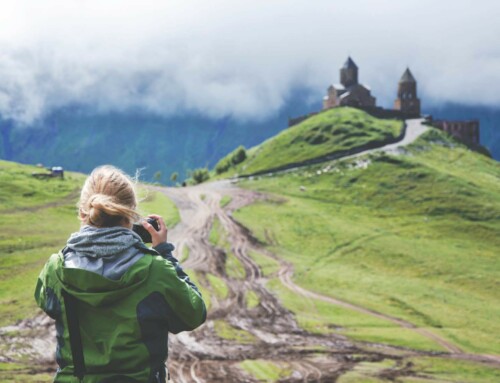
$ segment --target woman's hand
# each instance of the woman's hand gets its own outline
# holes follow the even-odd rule
[[[152,240],[152,247],[155,247],[162,243],[167,242],[167,236],[168,230],[166,226],[162,217],[158,215],[152,214],[147,217],[157,220],[159,228],[158,232],[151,224],[150,224],[144,220],[142,222],[143,227],[151,234]]]

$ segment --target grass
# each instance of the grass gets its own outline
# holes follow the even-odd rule
[[[405,383],[421,383],[425,382],[434,383],[446,383],[450,382],[471,383],[490,383],[497,382],[500,378],[500,370],[494,368],[463,360],[456,360],[437,357],[415,357],[405,361],[412,364],[411,369],[414,372],[408,376],[401,376],[394,381]],[[338,379],[338,383],[369,383],[388,382],[380,376],[384,372],[401,368],[392,360],[384,360],[380,362],[363,362],[356,365],[354,369],[344,374]]]
[[[295,313],[298,322],[301,327],[311,333],[318,334],[336,333],[350,337],[357,340],[388,344],[422,350],[445,351],[444,349],[427,338],[412,331],[382,319],[377,318],[319,300],[302,297],[298,299],[297,294],[290,291],[277,279],[272,279],[267,286],[278,295],[281,302],[289,309]]]
[[[157,214],[163,217],[168,229],[171,228],[180,222],[180,217],[179,212],[175,204],[167,196],[160,192],[149,189],[144,186],[138,186],[138,192],[139,204],[138,209],[144,217],[150,214]]]
[[[246,331],[232,326],[225,321],[221,320],[213,320],[214,328],[218,336],[224,339],[231,340],[243,344],[250,344],[255,342],[256,338],[250,333]]]
[[[420,358],[413,358],[411,361],[415,364],[415,369],[433,377],[444,381],[448,381],[468,383],[487,383],[500,381],[500,369],[477,364],[469,361],[430,357],[422,357]],[[410,382],[410,380],[403,380],[403,382]]]
[[[220,201],[220,205],[222,209],[223,208],[225,207],[231,202],[232,198],[232,197],[228,195],[223,195]]]
[[[190,250],[188,246],[186,245],[184,245],[182,249],[182,255],[180,259],[178,260],[182,263],[186,261],[189,257]]]
[[[212,245],[221,247],[224,243],[225,242],[224,237],[225,235],[224,230],[221,224],[219,218],[215,217],[212,224],[211,230],[209,234],[209,241]]]
[[[245,181],[242,186],[273,194],[282,202],[261,202],[235,212],[234,216],[246,226],[276,254],[295,265],[294,281],[304,287],[322,294],[337,297],[411,322],[429,329],[470,352],[500,353],[500,341],[493,334],[500,334],[500,305],[497,298],[499,276],[500,220],[500,167],[497,162],[470,151],[454,142],[438,131],[433,130],[410,147],[408,156],[374,155],[364,159],[371,162],[366,169],[356,166],[356,160],[319,165],[288,174]],[[355,338],[380,341],[419,348],[436,348],[411,338],[401,330],[399,336],[376,323],[360,329],[357,324],[346,323],[344,332]],[[309,318],[311,325],[324,329],[327,321],[337,322],[336,314],[318,311],[318,318]]]
[[[78,173],[65,172],[65,178],[37,179],[31,176],[31,173],[48,173],[45,169],[34,166],[24,165],[11,162],[0,160],[0,183],[2,186],[0,189],[0,213],[4,214],[21,208],[24,209],[47,205],[53,203],[60,203],[62,199],[70,195],[77,196],[82,178]]]
[[[372,383],[387,382],[387,380],[383,379],[377,377],[377,375],[386,369],[395,367],[394,361],[390,360],[384,360],[380,362],[362,362],[357,364],[354,369],[340,376],[337,383]]]
[[[252,290],[248,290],[245,294],[245,299],[247,308],[251,309],[256,307],[259,305],[260,301],[259,296]]]
[[[210,290],[206,285],[210,283],[204,279],[203,275],[199,272],[193,270],[187,269],[185,270],[189,277],[192,282],[197,286],[201,293],[208,312],[212,306]],[[202,279],[205,283],[201,283]]]
[[[216,298],[222,300],[227,298],[228,294],[228,288],[224,280],[212,274],[206,274],[206,276],[209,282],[211,288]]]
[[[279,262],[273,258],[252,250],[249,250],[249,255],[252,259],[254,261],[258,264],[262,272],[263,276],[268,277],[277,275],[280,268]]]
[[[211,244],[220,248],[223,249],[226,256],[225,261],[225,267],[226,273],[230,278],[237,279],[245,279],[246,273],[244,267],[235,255],[230,246],[225,229],[222,226],[219,219],[216,216],[213,221],[211,230],[209,234],[209,241]]]
[[[286,378],[291,375],[292,371],[289,366],[283,366],[280,364],[270,361],[259,359],[257,360],[246,360],[240,363],[239,362],[239,367],[251,375],[255,378],[260,382],[275,382],[281,379]]]
[[[221,174],[226,177],[236,174],[250,174],[264,170],[277,167],[291,163],[301,162],[343,150],[351,149],[373,141],[382,141],[396,137],[400,134],[402,127],[402,122],[393,120],[383,120],[375,118],[362,111],[352,108],[335,108],[321,113],[308,119],[301,123],[285,130],[261,144],[247,151],[247,159],[241,163],[229,169],[226,173]]]
[[[0,326],[4,326],[33,315],[36,310],[33,293],[37,277],[43,265],[50,255],[63,247],[70,233],[78,230],[80,224],[77,218],[76,203],[78,196],[76,192],[83,182],[85,176],[67,172],[64,180],[56,179],[37,180],[32,177],[30,173],[41,170],[35,167],[0,161],[0,180],[2,184],[0,191],[0,210],[2,218],[0,222]]]
[[[4,365],[11,365],[9,364],[5,363],[0,366],[0,382],[11,383],[48,383],[53,381],[55,373],[51,374],[47,373],[38,373],[34,372],[31,366],[26,366],[13,369],[3,370]]]

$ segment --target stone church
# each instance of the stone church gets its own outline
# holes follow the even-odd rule
[[[327,94],[323,100],[323,109],[328,109],[339,106],[366,107],[375,107],[376,103],[376,99],[371,94],[370,88],[365,85],[359,84],[358,79],[358,68],[350,56],[340,70],[340,84],[331,85],[327,90]]]
[[[417,83],[409,68],[405,70],[398,83],[397,98],[394,103],[393,109],[387,109],[376,106],[376,99],[371,94],[370,88],[365,85],[359,84],[358,77],[358,68],[350,56],[340,70],[340,84],[335,84],[328,87],[327,94],[323,99],[323,111],[337,107],[347,106],[359,108],[377,118],[393,118],[402,120],[421,117],[421,102],[417,95]],[[480,145],[480,129],[478,120],[453,121],[447,120],[435,120],[430,116],[425,116],[426,120],[435,127],[442,130],[455,137],[472,147]],[[288,119],[289,128],[317,114],[319,112],[313,112],[306,115]]]
[[[349,106],[361,108],[376,108],[376,99],[371,95],[371,91],[369,87],[358,82],[358,68],[350,56],[340,70],[340,84],[331,85],[327,90],[327,94],[323,100],[323,110],[341,106]],[[409,116],[420,116],[420,101],[417,96],[417,83],[408,67],[403,74],[398,84],[398,89],[397,98],[394,104],[394,110]]]

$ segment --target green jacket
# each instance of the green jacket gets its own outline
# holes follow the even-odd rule
[[[64,300],[62,296],[63,290],[75,298],[86,371],[83,383],[165,382],[165,363],[168,352],[168,332],[175,333],[195,329],[206,320],[206,309],[200,293],[171,255],[172,245],[165,243],[157,248],[160,253],[141,244],[140,251],[146,254],[137,261],[117,280],[112,280],[93,272],[77,268],[65,268],[64,263],[65,249],[51,256],[39,276],[35,292],[35,298],[40,308],[56,321],[57,343],[56,359],[59,366],[54,382],[78,382],[77,378],[73,376],[74,369]]]

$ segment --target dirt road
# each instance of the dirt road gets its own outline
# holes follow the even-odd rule
[[[208,292],[212,288],[208,282],[207,273],[213,274],[225,282],[228,290],[227,298],[222,299],[213,294],[210,299],[212,304],[206,325],[194,332],[171,337],[171,354],[169,364],[174,381],[186,382],[237,381],[252,381],[251,376],[247,376],[237,366],[237,362],[249,359],[264,359],[294,366],[295,380],[319,381],[323,376],[334,380],[347,366],[340,354],[345,356],[357,351],[354,346],[341,337],[334,336],[324,337],[312,336],[300,329],[294,318],[265,287],[265,280],[259,267],[248,255],[248,251],[254,248],[245,230],[230,218],[228,213],[234,208],[254,201],[260,195],[228,187],[226,182],[204,186],[179,189],[155,188],[174,200],[180,210],[181,222],[169,234],[169,238],[177,247],[177,254],[184,253],[183,246],[189,247],[189,256],[182,266],[196,273],[200,282]],[[214,247],[208,240],[210,230],[215,219],[219,220],[226,233],[232,253],[244,267],[245,277],[238,279],[228,276],[225,265],[227,254],[220,248]],[[250,334],[250,339],[242,342],[221,337],[217,330],[217,321],[222,321],[237,329]],[[220,208],[221,189],[230,193],[233,199],[227,210]],[[252,308],[247,308],[246,297],[251,290],[259,297],[259,304]],[[321,358],[310,357],[316,351],[322,354]]]
[[[194,273],[209,292],[211,287],[205,275],[210,272],[225,282],[229,291],[227,298],[221,299],[211,295],[212,303],[207,322],[203,327],[191,334],[182,334],[171,339],[171,355],[169,364],[175,381],[187,382],[236,381],[252,381],[251,377],[238,368],[237,362],[252,359],[264,359],[292,369],[293,373],[287,381],[321,381],[330,382],[363,361],[392,359],[399,368],[394,369],[394,378],[399,373],[411,376],[412,370],[405,367],[404,358],[427,353],[377,345],[377,352],[369,351],[364,344],[356,344],[339,335],[316,335],[308,333],[299,327],[293,314],[284,308],[276,298],[266,287],[266,278],[259,267],[249,255],[250,251],[277,259],[255,241],[247,230],[231,218],[231,211],[266,197],[256,192],[237,188],[226,181],[179,189],[167,188],[155,188],[170,197],[179,208],[182,222],[169,233],[170,239],[177,247],[177,254],[182,254],[184,245],[189,248],[189,257],[182,265]],[[293,282],[293,267],[279,258],[280,268],[279,277],[283,284],[297,294],[298,299],[317,299],[380,318],[412,330],[434,341],[450,352],[449,356],[497,365],[499,361],[491,357],[464,354],[459,348],[437,335],[404,320],[390,316],[331,297],[324,296],[304,289]],[[226,269],[227,250],[215,247],[207,240],[214,220],[219,220],[227,235],[228,247],[245,269],[245,278],[238,279],[229,276]],[[253,341],[247,342],[221,338],[216,323],[221,320],[237,329],[243,330],[251,334]],[[259,295],[258,307],[248,308],[245,297],[249,290]],[[231,201],[224,209],[219,206],[223,195],[231,196]]]

